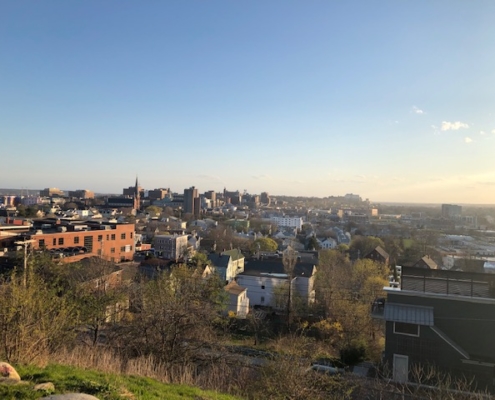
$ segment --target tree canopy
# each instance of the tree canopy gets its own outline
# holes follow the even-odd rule
[[[277,250],[278,249],[278,245],[276,241],[270,238],[262,237],[264,238],[259,238],[254,241],[251,245],[251,251],[253,252],[262,251],[269,252],[273,252]]]

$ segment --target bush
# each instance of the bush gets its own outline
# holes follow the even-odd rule
[[[353,340],[352,342],[340,350],[340,355],[341,361],[345,364],[350,366],[355,365],[365,360],[365,358],[367,351],[367,346],[365,342],[360,340]]]

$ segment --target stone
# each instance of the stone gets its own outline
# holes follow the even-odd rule
[[[99,400],[99,399],[93,396],[87,394],[77,393],[67,393],[69,394],[64,394],[46,396],[38,400]]]
[[[36,391],[54,392],[55,391],[55,387],[53,383],[51,382],[48,382],[44,383],[40,383],[35,385],[33,389]]]
[[[9,364],[5,362],[0,362],[0,382],[17,382],[21,381],[21,379],[14,367],[13,367]]]

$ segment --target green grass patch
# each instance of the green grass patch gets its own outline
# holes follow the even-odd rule
[[[403,248],[406,249],[407,249],[412,247],[414,243],[414,240],[412,239],[403,239]]]
[[[169,399],[173,400],[180,399],[209,400],[237,400],[235,397],[210,391],[204,391],[194,387],[181,385],[165,384],[150,378],[112,374],[72,367],[52,364],[44,368],[33,366],[15,366],[24,383],[16,385],[8,385],[0,384],[0,400],[15,400],[19,399],[34,400],[49,394],[57,394],[73,392],[79,392],[92,395],[102,400],[154,400]],[[45,393],[33,390],[34,384],[52,381],[55,387],[55,393]]]

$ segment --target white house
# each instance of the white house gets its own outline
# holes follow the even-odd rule
[[[333,249],[337,247],[337,243],[335,239],[328,237],[330,238],[321,239],[317,239],[318,241],[319,246],[320,244],[321,249]]]
[[[236,316],[240,318],[245,318],[249,311],[249,298],[247,295],[247,289],[239,285],[235,281],[231,281],[224,289],[228,293],[229,297],[227,311],[235,313]]]
[[[212,264],[215,272],[219,275],[222,280],[229,282],[233,280],[238,274],[243,272],[244,270],[245,261],[244,256],[240,250],[236,249],[225,251],[219,254],[215,253],[209,254],[208,257]]]
[[[276,296],[277,288],[287,286],[289,282],[289,275],[285,273],[282,259],[270,259],[268,260],[250,260],[245,263],[244,272],[238,275],[236,279],[237,283],[242,286],[248,288],[248,294],[250,305],[253,306],[258,305],[276,307]],[[316,270],[314,263],[308,262],[297,261],[294,271],[294,277],[290,282],[294,295],[300,296],[306,304],[310,304],[314,302],[315,297],[314,282]]]

